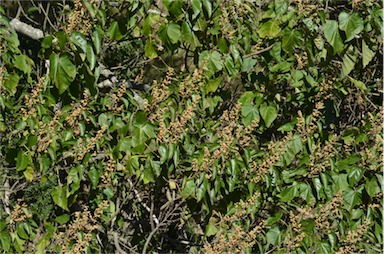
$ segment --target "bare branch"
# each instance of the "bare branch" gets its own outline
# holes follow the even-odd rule
[[[37,40],[43,37],[44,37],[43,31],[39,29],[33,27],[15,18],[13,19],[12,19],[10,23],[11,27],[17,31],[18,32],[22,33],[27,36],[33,39]]]

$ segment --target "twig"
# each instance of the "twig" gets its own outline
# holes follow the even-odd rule
[[[268,47],[258,51],[248,54],[244,56],[243,57],[243,58],[247,58],[263,53],[268,51],[273,48],[274,44],[273,44],[269,46]]]
[[[117,253],[123,254],[127,254],[120,246],[117,232],[112,232],[114,243],[115,246],[117,251],[119,252]]]
[[[128,177],[128,181],[131,187],[134,192],[135,195],[139,202],[147,211],[147,212],[151,213],[151,209],[144,203],[138,191],[135,189],[133,184],[131,180]],[[156,215],[154,214],[153,213],[152,217],[157,227],[159,225],[159,221]]]

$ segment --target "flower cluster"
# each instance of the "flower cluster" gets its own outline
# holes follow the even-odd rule
[[[20,200],[18,200],[18,201],[11,212],[10,216],[10,220],[17,223],[17,222],[21,222],[27,220],[25,219],[30,218],[32,217],[32,213],[28,212],[27,204],[23,203],[22,205],[18,204],[20,203]]]
[[[71,13],[70,13],[68,22],[66,28],[66,33],[70,35],[72,31],[77,30],[84,34],[88,34],[91,28],[91,24],[89,15],[86,15],[87,11],[83,4],[81,0],[74,0],[74,8]]]
[[[332,136],[330,140],[325,142],[327,143],[324,146],[312,144],[312,152],[310,156],[309,167],[310,167],[310,171],[307,177],[311,177],[317,175],[322,172],[323,172],[328,168],[331,166],[330,158],[334,157],[335,156],[337,152],[334,147],[337,141],[337,136]]]
[[[40,152],[45,151],[54,140],[56,136],[57,130],[54,129],[56,128],[60,128],[60,124],[59,121],[61,114],[61,110],[56,110],[55,114],[51,121],[47,124],[41,121],[39,123],[38,141],[37,144],[37,152]]]
[[[36,105],[38,105],[45,102],[39,97],[40,93],[44,90],[45,77],[41,77],[37,83],[32,89],[31,93],[24,96],[24,103],[26,107],[27,108],[21,108],[22,115],[26,117],[29,116],[35,116],[37,112]]]
[[[338,192],[329,203],[325,205],[321,205],[316,213],[315,225],[316,229],[325,234],[334,229],[331,224],[330,221],[334,221],[334,216],[337,216],[339,212],[339,208],[343,201],[342,194],[342,192]]]
[[[71,103],[71,107],[72,109],[69,114],[66,118],[66,120],[68,124],[74,131],[75,136],[80,134],[80,130],[78,124],[78,120],[79,120],[81,116],[83,111],[87,109],[87,105],[89,101],[90,97],[90,94],[88,90],[85,90],[83,93],[83,99],[78,103]]]
[[[88,152],[89,154],[92,149],[93,151],[93,149],[97,143],[101,138],[108,127],[105,125],[103,125],[97,132],[95,136],[87,140],[87,144],[85,146],[83,139],[81,138],[79,138],[76,148],[74,149],[75,153],[75,158],[79,161],[81,161]]]
[[[92,233],[97,229],[98,221],[103,212],[108,206],[108,201],[105,200],[99,204],[95,211],[93,215],[91,213],[88,209],[88,207],[84,207],[83,211],[74,213],[75,220],[66,228],[65,232],[60,232],[54,236],[55,243],[61,247],[61,253],[66,253],[70,252],[77,253],[82,253],[86,252],[89,245],[92,241],[93,236]]]
[[[296,125],[298,131],[302,138],[303,143],[307,142],[308,137],[312,135],[317,129],[317,121],[322,114],[321,111],[324,107],[324,103],[321,101],[315,104],[315,108],[309,117],[310,117],[310,119],[309,123],[306,123],[306,120],[303,115],[301,111],[298,111],[298,121]]]
[[[149,118],[148,118],[152,123],[157,122],[161,122],[162,115],[163,113],[161,109],[160,111],[160,103],[164,101],[170,96],[169,87],[174,79],[174,77],[175,73],[173,68],[168,68],[165,79],[159,84],[158,84],[156,80],[154,81],[152,86],[153,88],[151,94],[152,100],[150,105],[147,99],[144,100],[144,110],[149,114]]]
[[[341,254],[354,253],[358,252],[359,249],[358,244],[363,241],[362,240],[363,237],[366,233],[371,223],[369,220],[365,220],[363,224],[359,225],[356,230],[349,230],[344,240],[341,242],[342,246],[336,253],[337,254]]]
[[[269,171],[272,166],[273,166],[280,160],[281,156],[285,154],[288,150],[288,143],[293,140],[293,132],[288,132],[286,136],[282,140],[274,142],[269,143],[266,149],[265,160],[252,161],[249,166],[249,170],[252,175],[251,181],[256,183],[260,181]]]
[[[242,126],[239,132],[239,125],[237,124],[237,120],[240,112],[241,104],[237,103],[229,112],[228,110],[224,111],[220,119],[221,123],[221,129],[219,130],[217,135],[219,139],[219,145],[218,149],[214,150],[212,154],[210,152],[208,148],[204,147],[204,156],[200,163],[195,158],[192,162],[192,167],[193,171],[202,172],[207,172],[206,177],[210,179],[210,173],[208,172],[215,164],[215,163],[221,159],[224,163],[231,153],[233,151],[237,152],[238,148],[237,146],[234,146],[236,139],[235,133],[244,133]]]
[[[114,92],[110,94],[111,100],[110,104],[107,105],[107,109],[114,112],[115,113],[119,113],[123,111],[124,107],[124,105],[122,105],[118,106],[118,104],[121,99],[126,91],[127,87],[127,85],[126,84],[122,84],[116,94],[115,92]]]
[[[110,185],[112,183],[111,174],[115,171],[116,167],[116,162],[112,157],[108,160],[106,168],[103,175],[101,177],[102,182],[106,185]]]

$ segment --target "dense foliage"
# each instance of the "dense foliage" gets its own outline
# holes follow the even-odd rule
[[[149,252],[230,253],[348,253],[353,252],[380,253],[382,249],[382,191],[383,115],[382,100],[383,14],[380,1],[286,0],[262,1],[210,0],[182,0],[146,1],[132,0],[100,1],[8,1],[0,9],[0,184],[0,250],[5,253],[24,252],[122,253]],[[16,18],[44,32],[44,37],[36,40],[13,29],[11,19]]]

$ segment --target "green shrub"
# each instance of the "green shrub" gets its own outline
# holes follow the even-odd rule
[[[382,245],[382,140],[383,136],[382,81],[382,9],[376,1],[269,1],[204,0],[146,1],[125,0],[115,1],[75,1],[64,6],[42,2],[37,8],[26,2],[20,5],[21,20],[43,28],[46,36],[34,42],[40,44],[39,53],[32,53],[27,38],[16,31],[6,16],[14,15],[11,4],[0,8],[1,63],[0,68],[0,146],[1,188],[0,249],[6,253],[21,252],[76,252],[96,253],[118,252],[265,253],[321,253],[380,252]]]

